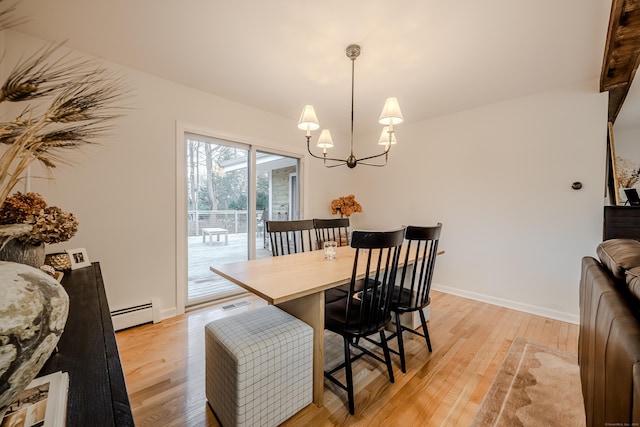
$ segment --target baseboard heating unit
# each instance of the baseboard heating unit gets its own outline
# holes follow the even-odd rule
[[[155,323],[159,321],[158,316],[154,316],[154,314],[158,304],[154,304],[154,300],[152,298],[151,302],[117,310],[111,312],[111,314],[114,330],[116,331],[151,322]]]

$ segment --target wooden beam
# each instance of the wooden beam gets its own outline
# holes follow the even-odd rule
[[[600,84],[600,92],[609,91],[609,97],[608,120],[613,123],[617,116],[625,99],[638,67],[640,60],[640,2],[636,0],[613,0],[612,4],[608,31],[601,73]]]

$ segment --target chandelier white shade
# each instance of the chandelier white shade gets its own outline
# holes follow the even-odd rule
[[[397,98],[393,97],[387,98],[378,122],[385,125],[391,125],[398,124],[403,122],[403,117]]]
[[[323,129],[325,130],[322,130],[319,138],[317,144],[318,147],[323,148],[330,148],[334,146],[332,138],[329,130],[327,129]]]
[[[352,169],[358,164],[380,167],[386,165],[388,158],[388,153],[392,145],[397,143],[393,126],[403,121],[403,116],[398,101],[395,97],[387,98],[378,122],[384,126],[378,144],[384,146],[384,151],[378,154],[357,158],[354,154],[354,80],[355,60],[360,54],[360,46],[353,44],[346,47],[346,55],[352,62],[351,107],[351,130],[350,155],[345,159],[332,158],[327,156],[327,148],[333,148],[334,144],[328,129],[323,129],[316,145],[322,149],[322,156],[312,153],[310,146],[311,132],[320,128],[318,118],[312,105],[305,105],[298,122],[298,128],[306,132],[307,148],[310,155],[315,158],[322,159],[326,167],[333,167],[345,165]],[[371,159],[384,158],[383,162],[370,163]]]
[[[311,131],[319,129],[319,123],[314,109],[312,105],[306,105],[303,110],[298,123],[298,127],[299,129],[307,131],[307,135]]]

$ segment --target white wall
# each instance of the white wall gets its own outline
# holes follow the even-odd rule
[[[486,106],[409,126],[397,126],[399,144],[393,148],[389,165],[381,170],[357,168],[358,181],[356,193],[365,211],[357,219],[361,226],[381,228],[405,224],[426,225],[442,222],[441,248],[447,252],[438,259],[434,280],[440,289],[557,318],[577,321],[580,261],[583,256],[594,254],[597,243],[601,241],[606,137],[607,95],[598,93],[596,81],[579,86]],[[582,181],[583,190],[571,190],[573,181]]]
[[[598,94],[596,81],[583,85],[493,105],[416,124],[398,126],[399,144],[393,148],[389,163],[385,168],[326,169],[315,159],[305,160],[305,217],[328,217],[330,199],[354,192],[365,212],[351,216],[355,228],[387,228],[403,224],[444,223],[441,247],[447,251],[438,261],[435,281],[441,289],[576,322],[578,309],[578,285],[581,256],[593,254],[601,236],[606,132],[606,94]],[[175,312],[176,263],[175,138],[176,120],[271,147],[303,153],[304,137],[295,122],[113,64],[105,65],[124,74],[133,94],[127,102],[132,107],[118,123],[110,137],[72,157],[74,167],[61,167],[54,182],[34,182],[32,187],[53,204],[78,215],[81,230],[71,241],[49,248],[48,253],[74,247],[87,247],[91,259],[100,261],[111,310],[159,299],[165,316]],[[6,65],[42,46],[44,42],[13,32],[6,32]],[[585,187],[578,192],[570,189],[573,181],[581,181]]]
[[[624,130],[616,129],[614,125],[614,142],[616,155],[625,158],[636,161],[640,164],[640,144],[637,142],[640,141],[640,128],[630,129],[622,129]]]

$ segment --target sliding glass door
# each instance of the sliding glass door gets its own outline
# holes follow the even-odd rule
[[[223,298],[242,293],[242,289],[225,280],[215,280],[209,268],[213,261],[222,263],[246,260],[248,255],[247,237],[249,181],[248,173],[249,147],[200,135],[188,134],[185,141],[186,148],[188,244],[188,285],[187,306],[206,301],[212,298]]]
[[[271,256],[266,231],[266,220],[300,219],[300,190],[299,179],[300,159],[257,149],[249,145],[192,133],[184,133],[187,211],[186,215],[188,280],[186,302],[187,307],[218,299],[228,298],[244,293],[243,289],[211,272],[209,267],[213,265]]]

